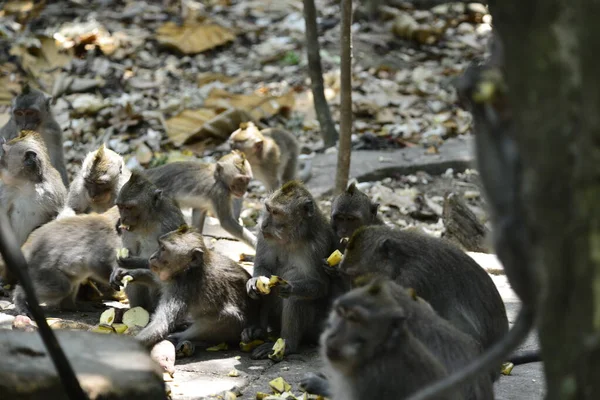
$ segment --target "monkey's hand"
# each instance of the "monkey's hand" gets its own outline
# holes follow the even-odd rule
[[[327,259],[323,259],[322,262],[322,266],[328,276],[333,277],[339,277],[341,274],[340,267],[339,269],[339,264],[332,266],[327,262]]]
[[[114,289],[118,291],[122,285],[122,279],[127,275],[131,275],[132,270],[130,270],[122,268],[116,268],[112,271],[109,282],[111,286]]]
[[[256,300],[260,299],[261,295],[261,294],[257,286],[257,283],[259,278],[258,277],[254,277],[250,279],[249,279],[246,284],[246,288],[248,296],[253,299]]]
[[[316,395],[328,397],[331,395],[329,383],[326,377],[322,374],[308,373],[300,381],[300,388],[308,393]]]
[[[289,282],[284,283],[286,284],[282,284],[278,286],[277,287],[278,291],[278,295],[283,298],[288,298],[293,295],[294,295],[294,286]]]

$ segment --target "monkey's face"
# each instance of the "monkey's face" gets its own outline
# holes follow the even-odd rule
[[[334,307],[331,313],[325,330],[321,337],[321,347],[324,358],[336,369],[343,373],[349,374],[356,368],[361,366],[365,357],[371,356],[375,350],[373,346],[378,343],[372,333],[373,326],[370,326],[371,320],[368,309],[358,306],[351,306],[347,305],[342,302],[338,302]]]
[[[338,238],[350,237],[356,230],[365,224],[364,219],[363,221],[362,216],[355,212],[351,213],[334,212],[332,215],[332,227]]]
[[[102,178],[96,180],[90,178],[84,179],[84,186],[92,203],[99,204],[109,203],[112,199],[113,191],[113,185],[111,181],[106,178],[102,179]]]
[[[252,173],[250,165],[241,152],[234,152],[221,158],[217,163],[215,171],[215,179],[218,181],[223,183],[229,190],[234,197],[243,197],[247,190],[248,185],[252,177]]]
[[[7,184],[16,179],[17,180],[23,179],[35,182],[41,181],[42,175],[42,160],[38,148],[28,141],[24,140],[12,145],[3,145],[4,154],[2,158],[2,180]]]
[[[190,231],[186,225],[184,228],[166,234],[160,237],[158,241],[158,248],[156,252],[152,254],[149,260],[149,266],[152,272],[156,274],[161,281],[168,281],[193,264],[197,266],[202,265],[204,252],[202,245],[202,236],[194,231]]]
[[[266,240],[278,242],[284,244],[288,242],[290,238],[287,233],[290,223],[295,224],[295,223],[289,220],[289,215],[285,212],[284,208],[268,200],[265,203],[265,208],[260,223],[260,229],[263,236]]]
[[[142,211],[140,207],[133,201],[127,202],[117,202],[117,206],[119,211],[121,224],[119,228],[129,231],[133,231],[140,223],[142,219]]]
[[[38,127],[42,120],[42,116],[40,111],[37,107],[33,106],[30,108],[18,108],[13,111],[13,116],[18,130],[37,130]]]

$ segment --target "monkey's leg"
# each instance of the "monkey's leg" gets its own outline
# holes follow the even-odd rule
[[[239,319],[233,318],[224,318],[220,316],[218,317],[205,317],[197,319],[189,328],[182,332],[174,333],[168,337],[178,343],[188,340],[188,341],[214,343],[229,342],[239,342],[242,329],[242,323]]]
[[[203,230],[206,214],[206,212],[207,211],[196,208],[192,209],[192,226],[194,227],[202,234]],[[240,211],[241,213],[241,208]]]

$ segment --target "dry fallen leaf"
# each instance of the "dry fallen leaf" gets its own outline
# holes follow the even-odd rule
[[[35,42],[39,43],[39,47],[32,43],[19,45],[15,45],[10,49],[10,54],[19,57],[23,68],[41,81],[48,89],[52,88],[55,78],[60,72],[61,68],[65,66],[72,58],[72,50],[63,51],[57,46],[53,38],[46,36],[38,36]]]
[[[173,22],[167,22],[158,29],[156,37],[157,41],[161,44],[168,47],[174,48],[186,54],[196,54],[227,43],[235,39],[235,34],[223,27],[214,23],[208,22],[198,22],[189,20],[180,26]]]
[[[184,144],[188,138],[199,132],[204,123],[213,118],[216,114],[215,110],[202,108],[204,109],[193,109],[185,110],[166,121],[167,131],[168,136],[175,146],[180,146]]]
[[[205,107],[221,109],[238,108],[247,112],[256,120],[269,117],[283,111],[293,108],[295,101],[294,93],[290,91],[279,97],[258,95],[256,94],[247,95],[230,93],[224,90],[215,88],[210,93],[205,102]]]
[[[238,80],[239,78],[232,77],[217,73],[208,72],[199,74],[198,75],[196,80],[199,88],[205,85],[216,81],[228,84],[232,83]]]

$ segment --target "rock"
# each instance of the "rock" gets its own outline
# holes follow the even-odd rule
[[[67,331],[56,331],[55,333],[74,369],[83,388],[91,399],[134,400],[166,400],[165,386],[162,377],[162,369],[151,359],[147,350],[135,339],[116,335],[100,335],[87,332]],[[52,399],[57,400],[68,400],[54,366],[38,334],[12,331],[0,331],[0,392],[3,398],[11,399],[24,398],[32,400]]]

